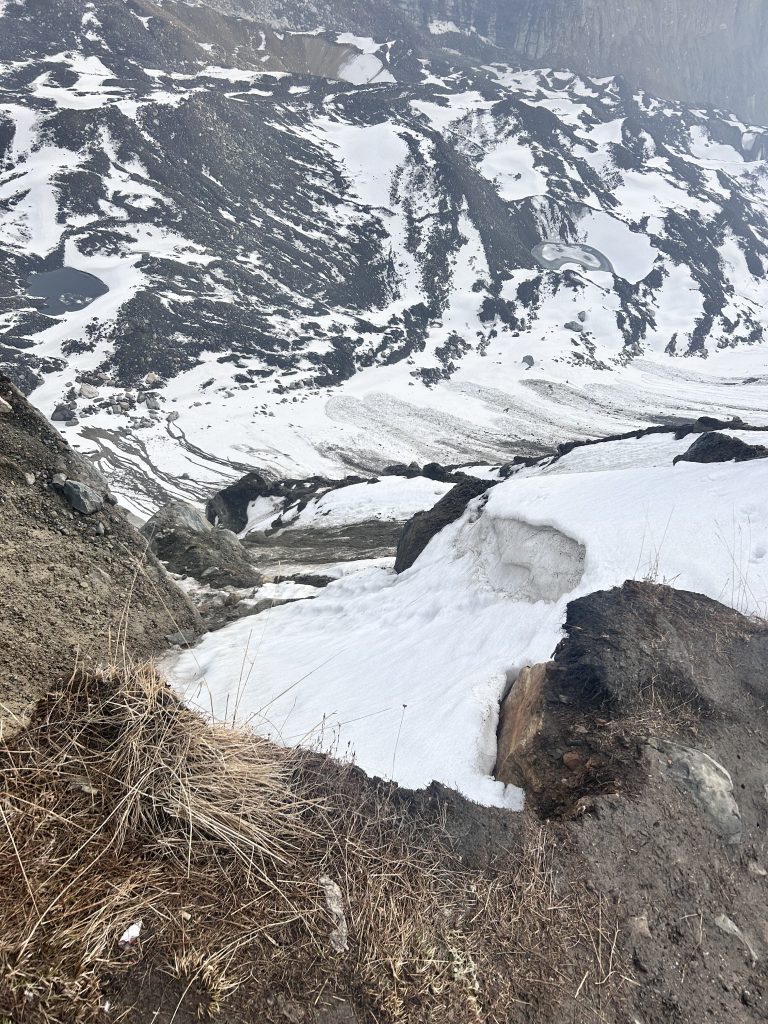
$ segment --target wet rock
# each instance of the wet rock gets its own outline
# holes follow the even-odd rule
[[[733,793],[733,783],[730,775],[724,767],[704,752],[669,741],[655,740],[650,746],[660,754],[659,763],[662,771],[681,783],[707,815],[721,836],[731,843],[737,843],[741,840],[742,826],[741,815]]]
[[[751,445],[738,438],[716,432],[708,432],[699,436],[685,453],[679,455],[673,460],[673,464],[683,461],[701,463],[743,462],[768,457],[768,447],[761,445]]]
[[[75,510],[85,515],[90,515],[101,510],[104,504],[103,495],[86,484],[76,480],[66,479],[62,489],[64,496]]]
[[[492,482],[468,478],[448,492],[432,509],[418,513],[406,524],[398,542],[395,565],[395,572],[400,573],[411,567],[426,547],[430,540],[445,527],[462,516],[469,502],[493,486]]]

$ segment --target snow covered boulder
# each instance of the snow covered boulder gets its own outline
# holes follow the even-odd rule
[[[673,464],[683,461],[700,463],[743,462],[768,457],[768,447],[761,445],[750,445],[738,437],[716,432],[709,432],[700,435],[685,453],[679,455],[673,460]]]

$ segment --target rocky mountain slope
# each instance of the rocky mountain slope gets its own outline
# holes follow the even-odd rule
[[[203,629],[197,612],[154,557],[114,500],[106,483],[87,460],[73,452],[40,413],[33,409],[7,379],[0,376],[0,510],[2,522],[0,541],[0,642],[3,654],[0,664],[0,731],[7,735],[22,723],[32,700],[70,678],[76,665],[119,664],[158,655],[182,634],[190,640]]]
[[[456,50],[454,34],[419,33],[412,23],[433,14],[336,4],[333,30],[289,32],[271,9],[248,8],[248,19],[201,6],[116,0],[96,6],[81,0],[6,2],[0,15],[0,214],[3,281],[1,364],[47,413],[66,423],[81,449],[98,457],[135,509],[150,511],[170,494],[198,500],[214,485],[254,467],[284,476],[378,470],[390,461],[458,461],[541,452],[560,441],[703,411],[747,413],[765,406],[761,342],[768,317],[764,280],[768,241],[763,129],[729,113],[681,106],[634,90],[624,80],[513,66],[503,50]],[[315,20],[329,12],[306,8],[303,17]]]

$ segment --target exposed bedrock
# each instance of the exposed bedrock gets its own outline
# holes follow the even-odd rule
[[[458,484],[430,509],[416,514],[406,524],[398,542],[395,566],[395,572],[400,573],[411,567],[433,537],[439,533],[443,528],[461,517],[470,501],[484,493],[492,484],[488,481],[469,479]]]

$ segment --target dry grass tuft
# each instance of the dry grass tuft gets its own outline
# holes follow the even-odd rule
[[[228,1021],[311,1021],[322,1000],[341,995],[355,1003],[361,1020],[389,1023],[562,1020],[556,1005],[573,1001],[579,1021],[598,1020],[616,981],[615,943],[597,898],[557,879],[552,836],[533,825],[502,873],[468,870],[453,856],[439,825],[418,821],[387,791],[327,759],[280,748],[247,732],[212,725],[184,706],[151,667],[77,676],[39,704],[30,726],[0,748],[0,1013],[17,1024],[79,1024],[96,1020],[189,1021],[226,1009]],[[121,943],[124,931],[141,921],[139,940]]]

